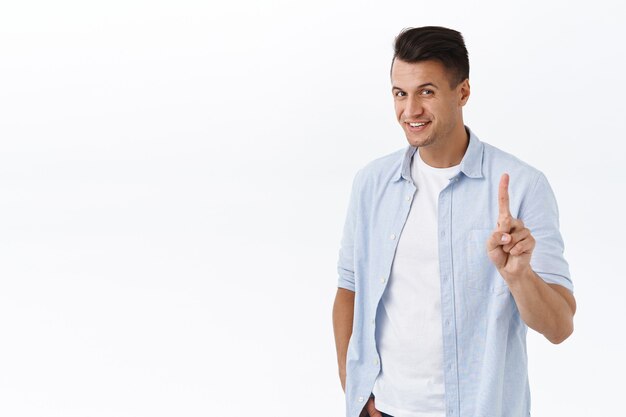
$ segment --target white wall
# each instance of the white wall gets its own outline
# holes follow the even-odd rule
[[[623,252],[624,179],[625,15],[619,2],[528,1],[506,6],[501,2],[394,2],[392,7],[365,1],[243,1],[227,4],[196,1],[89,1],[2,1],[0,21],[0,416],[23,416],[341,416],[345,407],[336,369],[331,313],[336,284],[336,259],[351,181],[356,170],[372,159],[407,145],[394,117],[388,75],[394,36],[406,26],[443,25],[462,31],[470,53],[472,94],[464,119],[480,138],[520,157],[546,173],[558,198],[562,229],[578,302],[574,336],[556,347],[531,331],[529,345],[533,416],[600,416],[620,413],[625,362]]]

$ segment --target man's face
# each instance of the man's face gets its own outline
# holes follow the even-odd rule
[[[466,79],[454,88],[450,88],[450,76],[441,62],[432,60],[415,63],[409,63],[396,59],[393,65],[391,73],[392,89],[397,119],[404,130],[408,141],[411,145],[420,147],[435,144],[439,146],[445,146],[446,141],[459,127],[463,129],[462,108],[469,96],[469,83]]]

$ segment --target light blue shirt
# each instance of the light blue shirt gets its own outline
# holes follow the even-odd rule
[[[486,251],[486,241],[495,228],[498,216],[498,188],[501,175],[506,172],[510,177],[509,191],[511,216],[522,220],[537,242],[531,260],[531,268],[547,283],[559,284],[573,291],[568,265],[563,256],[564,245],[559,231],[558,210],[554,195],[544,174],[509,154],[481,141],[467,128],[470,143],[461,162],[460,171],[440,193],[438,204],[438,229],[446,417],[528,417],[530,413],[530,394],[527,369],[526,335],[528,329],[505,282],[488,258]],[[380,299],[388,283],[395,250],[416,192],[410,173],[411,159],[417,148],[410,146],[373,161],[358,171],[354,179],[338,259],[338,286],[355,292],[353,331],[348,346],[346,368],[346,417],[358,417],[369,397],[381,367],[375,339],[376,314]]]

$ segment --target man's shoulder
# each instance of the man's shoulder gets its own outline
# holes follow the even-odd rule
[[[505,172],[518,177],[527,179],[536,178],[541,175],[541,171],[527,162],[514,155],[486,142],[482,142],[484,148],[483,161],[484,171],[487,176],[495,176],[499,179],[501,174]]]

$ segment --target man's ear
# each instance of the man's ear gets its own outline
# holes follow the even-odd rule
[[[460,84],[457,88],[458,88],[459,92],[459,104],[460,106],[464,106],[467,102],[469,98],[470,94],[470,88],[469,79],[464,79]]]

